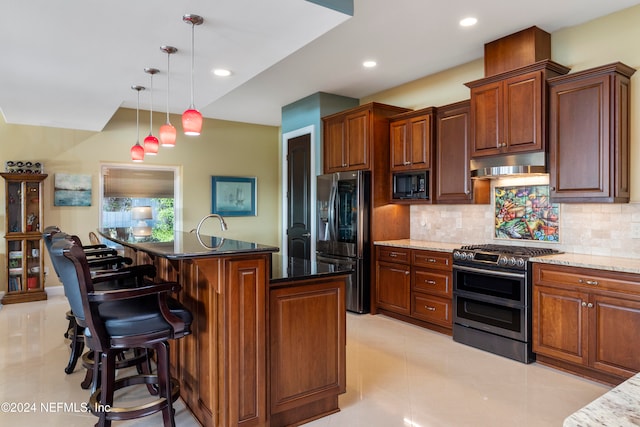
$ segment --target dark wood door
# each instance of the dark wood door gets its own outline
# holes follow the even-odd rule
[[[640,370],[640,359],[638,355],[638,342],[637,337],[640,330],[640,297],[628,295],[620,295],[620,297],[612,297],[594,294],[592,300],[593,302],[589,310],[591,323],[590,332],[590,346],[592,353],[590,358],[594,368],[623,377],[631,377]]]
[[[377,307],[401,314],[410,315],[410,285],[411,281],[410,272],[410,267],[407,265],[377,262],[376,286]]]
[[[345,122],[343,116],[338,116],[325,120],[324,125],[324,139],[323,143],[324,151],[324,173],[330,173],[342,170],[343,168],[347,166],[345,156]]]
[[[470,113],[468,100],[438,109],[437,123],[436,152],[436,169],[437,173],[435,198],[437,203],[469,203],[472,199],[469,165],[470,161],[470,144],[469,139]]]
[[[406,154],[406,149],[408,134],[408,125],[406,120],[402,120],[389,123],[390,124],[391,154],[391,171],[404,169],[408,162]]]
[[[287,231],[288,249],[288,256],[304,259],[310,259],[311,234],[310,229],[310,212],[311,208],[310,191],[311,176],[310,171],[310,135],[306,134],[288,140],[288,227]]]
[[[471,107],[472,157],[491,155],[499,154],[503,138],[502,121],[502,110],[503,106],[502,95],[502,82],[494,82],[477,87],[471,88]]]
[[[598,76],[593,78],[553,86],[550,90],[550,184],[552,197],[609,197],[609,113],[608,95],[610,90],[608,77]]]
[[[541,116],[543,111],[542,105],[543,75],[542,71],[536,71],[507,79],[504,83],[504,107],[502,112],[504,116],[504,134],[502,144],[502,148],[509,152],[528,151],[542,149],[543,143],[542,126],[543,120]]]
[[[533,293],[533,351],[539,354],[585,366],[588,364],[588,323],[587,301],[590,295],[576,291],[535,285]]]
[[[347,163],[350,170],[370,169],[369,153],[370,143],[370,134],[369,130],[370,118],[370,114],[369,110],[364,110],[347,115],[345,119],[346,143]]]

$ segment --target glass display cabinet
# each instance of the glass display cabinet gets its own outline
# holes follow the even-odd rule
[[[41,229],[43,222],[43,182],[48,175],[35,173],[26,174],[18,173],[0,173],[5,181],[5,203],[6,207],[5,224],[5,233],[6,250],[5,254],[6,268],[6,292],[2,300],[2,304],[6,304],[42,300],[48,298],[44,289],[44,278],[43,245]]]

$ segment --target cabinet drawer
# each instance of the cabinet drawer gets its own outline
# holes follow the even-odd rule
[[[449,327],[452,327],[452,300],[450,299],[441,298],[421,293],[412,293],[412,316],[419,319]]]
[[[413,250],[412,253],[412,265],[425,267],[438,269],[451,270],[451,266],[452,258],[450,253],[433,251]]]
[[[615,272],[585,268],[552,265],[535,263],[533,271],[533,280],[534,284],[586,290],[590,291],[603,290],[616,291],[640,295],[640,283],[637,275],[627,273]]]
[[[414,268],[413,273],[413,290],[426,293],[439,295],[445,297],[452,297],[451,284],[451,273],[435,271],[419,268]]]
[[[377,259],[380,261],[386,261],[396,263],[409,264],[410,260],[410,250],[405,248],[394,247],[386,246],[378,246],[378,255]]]

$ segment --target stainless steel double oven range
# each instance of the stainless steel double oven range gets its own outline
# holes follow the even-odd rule
[[[489,244],[464,246],[453,251],[453,296],[454,300],[453,327],[453,337],[455,341],[526,363],[532,363],[535,359],[531,345],[532,296],[531,257],[556,253],[555,249]]]

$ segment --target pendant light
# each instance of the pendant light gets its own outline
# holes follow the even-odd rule
[[[172,46],[161,46],[160,49],[167,54],[167,83],[166,106],[166,123],[160,127],[159,132],[160,143],[164,147],[174,147],[176,140],[176,129],[170,122],[169,103],[170,81],[169,83],[170,75],[170,58],[171,54],[176,53],[178,49]]]
[[[149,134],[144,140],[144,150],[146,155],[157,155],[159,147],[159,142],[157,137],[152,134],[153,126],[153,76],[160,71],[155,68],[145,68],[144,72],[150,74],[150,123]]]
[[[195,108],[194,101],[194,29],[196,25],[200,25],[204,22],[202,16],[191,14],[187,14],[183,16],[183,21],[186,23],[191,24],[191,77],[191,103],[188,109],[183,113],[182,118],[183,130],[185,135],[190,135],[195,136],[200,135],[202,124],[202,114]]]
[[[137,91],[137,96],[136,119],[136,133],[137,131],[136,143],[131,149],[131,157],[133,162],[141,162],[144,160],[144,156],[145,152],[143,146],[139,142],[139,111],[140,91],[146,89],[142,86],[133,85],[135,86],[131,86],[132,89]]]

